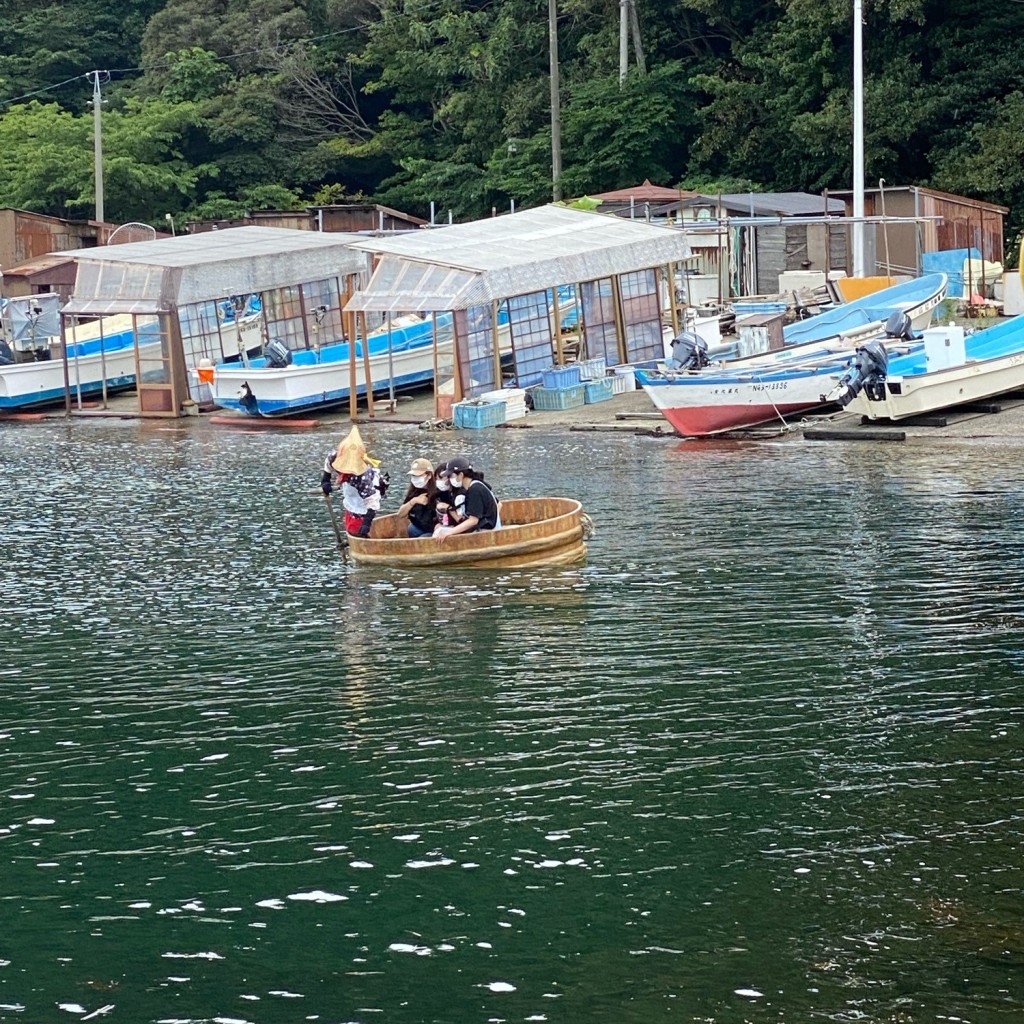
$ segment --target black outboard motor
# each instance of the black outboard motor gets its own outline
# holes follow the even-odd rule
[[[913,330],[911,318],[907,312],[900,310],[896,310],[890,314],[885,323],[884,330],[886,337],[907,340],[921,338]]]
[[[884,396],[884,384],[887,372],[888,353],[883,343],[877,340],[872,340],[858,347],[852,362],[835,387],[824,399],[828,402],[835,402],[844,408],[864,389],[867,393],[869,398],[880,399]]]
[[[700,370],[710,364],[706,341],[696,333],[683,331],[672,342],[672,356],[666,363],[668,369],[673,371]]]
[[[275,338],[268,341],[264,348],[264,355],[267,360],[267,366],[273,368],[283,368],[291,364],[293,360],[291,350],[280,340]]]

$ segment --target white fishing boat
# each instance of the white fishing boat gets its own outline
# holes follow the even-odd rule
[[[679,353],[661,369],[636,369],[637,379],[655,405],[680,435],[704,436],[790,417],[825,404],[826,396],[851,361],[856,347],[871,338],[886,337],[886,322],[900,324],[890,328],[890,340],[906,345],[915,331],[928,323],[945,294],[947,280],[945,274],[932,274],[879,292],[786,327],[786,346],[779,351],[722,363],[709,363],[696,339],[682,339]]]
[[[891,352],[875,353],[868,372],[862,374],[852,395],[835,395],[849,410],[871,419],[900,420],[991,398],[1024,388],[1024,316],[1019,316],[967,336],[960,326],[938,327],[924,332],[923,345],[914,352],[894,357]]]
[[[326,408],[340,404],[349,398],[352,384],[352,361],[349,342],[343,341],[323,346],[317,350],[288,350],[271,342],[262,356],[243,363],[222,363],[205,372],[212,380],[213,400],[216,405],[254,415],[273,417]],[[369,335],[365,343],[369,358],[370,385],[375,392],[393,387],[397,391],[432,380],[435,372],[434,321],[432,317],[413,314],[392,320],[390,330],[384,329]],[[450,362],[452,352],[451,313],[437,316],[439,357]],[[363,340],[357,340],[354,346],[355,389],[358,395],[365,395],[368,388]]]
[[[68,341],[66,366],[60,332],[58,296],[48,294],[7,299],[3,306],[2,317],[4,338],[0,345],[0,410],[19,410],[63,402],[68,391],[73,398],[113,392],[134,386],[137,372],[135,333],[132,316],[117,315],[77,326],[65,333]],[[143,353],[160,350],[157,320],[149,323],[139,325],[139,348]]]

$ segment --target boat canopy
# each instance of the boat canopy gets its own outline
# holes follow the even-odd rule
[[[346,311],[404,312],[455,311],[552,288],[644,270],[688,259],[691,255],[685,232],[678,228],[640,223],[593,212],[550,205],[540,208],[388,238],[361,239],[352,247],[381,255],[368,286],[354,294],[346,306]]]
[[[327,233],[254,226],[247,226],[132,243],[73,250],[62,255],[74,258],[78,268],[73,296],[63,310],[65,314],[100,316],[118,313],[155,314],[175,308],[220,299],[228,295],[259,293],[342,275],[369,272],[370,254],[351,245],[365,236],[349,233]]]

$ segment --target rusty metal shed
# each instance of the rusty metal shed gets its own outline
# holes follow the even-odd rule
[[[340,307],[352,289],[351,280],[369,271],[370,255],[351,246],[362,236],[258,227],[236,228],[113,246],[74,250],[61,255],[74,258],[77,268],[74,293],[62,312],[64,318],[101,317],[119,313],[158,319],[163,343],[158,362],[138,366],[139,412],[145,415],[177,416],[188,395],[187,365],[182,338],[182,317],[187,309],[238,295],[296,291],[294,306],[302,307],[302,289],[307,283],[337,280],[335,310],[340,322]]]

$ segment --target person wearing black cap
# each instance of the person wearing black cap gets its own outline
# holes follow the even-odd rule
[[[462,457],[456,457],[448,462],[448,476],[452,489],[461,491],[465,500],[462,508],[463,518],[457,525],[450,527],[438,527],[433,536],[442,541],[447,537],[479,530],[495,529],[499,524],[499,513],[498,504],[490,488],[468,460]]]

